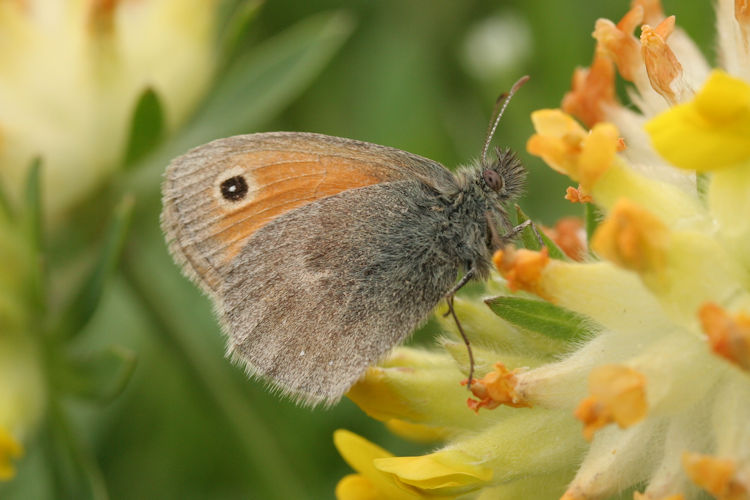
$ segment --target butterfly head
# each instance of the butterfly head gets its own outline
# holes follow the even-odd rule
[[[526,171],[515,153],[509,149],[502,150],[496,147],[496,156],[494,160],[480,162],[479,171],[479,182],[482,187],[483,191],[501,203],[519,198],[524,189],[526,178]]]

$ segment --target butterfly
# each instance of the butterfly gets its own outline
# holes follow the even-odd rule
[[[220,139],[198,147],[172,161],[164,174],[161,224],[171,253],[186,275],[210,296],[228,339],[228,354],[243,364],[251,375],[263,377],[275,388],[305,405],[332,404],[339,400],[371,364],[382,358],[393,346],[403,341],[445,297],[452,313],[452,294],[471,278],[487,279],[492,252],[523,229],[511,225],[504,205],[520,196],[527,172],[512,151],[496,149],[494,159],[487,156],[488,146],[504,107],[490,129],[480,161],[453,173],[435,161],[394,148],[319,134],[295,132],[256,133]],[[503,101],[505,105],[518,87],[527,80],[520,79]]]

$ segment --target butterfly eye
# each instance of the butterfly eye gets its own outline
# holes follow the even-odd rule
[[[504,183],[502,177],[496,172],[493,170],[487,169],[483,171],[483,178],[486,184],[494,191],[499,192],[503,187]]]
[[[237,175],[225,180],[220,185],[220,190],[224,199],[231,201],[238,201],[244,198],[248,192],[248,185],[246,179],[242,176]]]

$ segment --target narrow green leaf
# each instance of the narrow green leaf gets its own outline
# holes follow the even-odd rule
[[[502,296],[488,299],[484,302],[501,318],[519,327],[540,333],[551,338],[570,342],[589,337],[594,329],[590,320],[586,317],[569,310],[544,301],[517,297]]]
[[[555,259],[569,261],[571,260],[558,246],[555,242],[548,237],[543,231],[537,227],[537,230],[544,244],[548,249],[550,257]],[[538,251],[542,248],[531,226],[527,226],[521,233],[521,237],[525,248]],[[530,219],[519,206],[516,206],[517,223],[520,224]]]
[[[108,279],[115,269],[125,242],[133,209],[134,201],[132,196],[126,195],[114,210],[113,218],[105,238],[104,244],[97,261],[84,281],[63,315],[59,326],[58,335],[63,338],[71,338],[81,331],[92,317],[97,308]]]
[[[66,366],[67,370],[60,384],[61,389],[66,393],[80,398],[92,400],[104,404],[109,402],[118,396],[126,386],[132,376],[136,363],[136,356],[134,352],[121,346],[113,346],[103,351],[72,359]]]
[[[48,411],[48,422],[43,431],[41,439],[46,455],[46,461],[55,486],[55,498],[62,500],[105,500],[109,498],[102,474],[91,452],[72,427],[68,418],[59,401],[53,400]]]
[[[163,136],[164,130],[164,118],[161,102],[156,92],[152,88],[147,88],[143,92],[135,105],[130,127],[129,139],[124,161],[126,166],[132,165],[139,161],[159,143]]]
[[[223,66],[237,54],[238,49],[241,45],[250,25],[254,20],[263,4],[263,0],[244,0],[235,5],[222,30],[219,42],[219,52],[224,63],[219,66]]]
[[[305,87],[324,67],[351,32],[353,24],[350,16],[341,11],[311,16],[282,33],[269,40],[236,61],[220,79],[204,105],[184,132],[179,142],[185,142],[184,150],[209,140],[242,132],[249,132],[263,120],[279,109],[278,102],[287,103]]]
[[[589,202],[584,205],[584,211],[585,226],[587,241],[590,245],[593,235],[596,230],[601,219],[601,213],[597,206]]]
[[[4,184],[0,183],[0,215],[6,219],[9,220],[13,218],[13,209],[7,195]]]
[[[43,231],[43,212],[41,188],[41,158],[37,157],[33,159],[28,170],[25,193],[25,203],[23,217],[23,223],[24,233],[27,240],[33,264],[30,269],[28,286],[30,303],[40,312],[44,310],[46,306],[45,278],[46,274],[44,258]]]
[[[42,226],[43,213],[41,189],[41,158],[37,157],[32,160],[29,168],[27,176],[25,195],[25,211],[24,215],[26,228],[26,232],[30,245],[36,252],[41,253],[42,247],[42,235],[43,231]]]

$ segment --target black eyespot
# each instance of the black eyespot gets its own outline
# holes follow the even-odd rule
[[[489,169],[485,169],[482,174],[485,182],[493,191],[499,192],[503,188],[504,184],[503,178],[499,174],[493,170]]]
[[[238,201],[244,198],[248,191],[248,184],[243,176],[234,176],[222,182],[220,188],[222,195],[226,200],[233,201]]]

